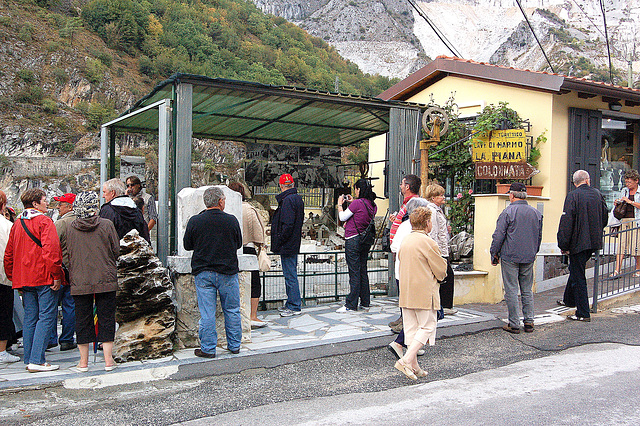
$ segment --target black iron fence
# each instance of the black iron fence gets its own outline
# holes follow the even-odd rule
[[[344,251],[325,251],[314,253],[301,253],[298,257],[298,277],[303,304],[315,304],[323,301],[327,302],[336,301],[345,296],[349,293],[349,285],[348,268],[346,263]],[[261,301],[264,305],[286,300],[286,294],[280,256],[269,254],[273,266],[270,271],[260,273],[263,289],[263,293]],[[371,294],[387,295],[389,277],[387,253],[380,250],[372,250],[369,254],[369,259],[367,263]]]
[[[640,288],[640,225],[633,219],[628,219],[619,227],[614,228],[606,227],[603,239],[603,249],[595,255],[592,311],[596,313],[598,301],[609,298]]]

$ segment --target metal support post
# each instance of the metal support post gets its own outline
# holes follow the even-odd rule
[[[109,138],[110,128],[106,126],[101,126],[101,137],[100,160],[100,182],[99,197],[102,202],[103,196],[103,185],[107,178],[107,164],[108,158]]]
[[[171,102],[168,98],[163,105],[159,105],[158,124],[158,220],[158,257],[165,266],[169,254],[169,233],[170,227],[169,204],[169,175],[170,171],[169,162],[169,150],[171,143]]]

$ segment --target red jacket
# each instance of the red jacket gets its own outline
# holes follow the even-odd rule
[[[41,241],[42,248],[37,245],[29,236],[24,229],[18,218],[12,227],[4,256],[4,265],[7,278],[12,281],[12,285],[14,289],[47,285],[52,285],[54,279],[63,279],[64,275],[61,267],[62,261],[62,255],[59,240],[54,223],[51,219],[43,214],[33,215],[33,209],[27,209],[20,217],[30,216],[23,221],[32,234]]]

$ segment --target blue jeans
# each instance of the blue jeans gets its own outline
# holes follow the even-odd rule
[[[287,301],[285,304],[285,308],[295,311],[301,311],[301,299],[298,279],[297,274],[297,255],[281,255],[281,261],[285,283],[287,297]]]
[[[362,307],[370,307],[370,290],[367,266],[368,255],[370,247],[360,245],[361,236],[357,235],[345,241],[345,254],[349,275],[350,292],[346,299],[345,306],[351,310],[357,310],[359,300]]]
[[[217,295],[219,292],[222,310],[224,313],[228,350],[238,350],[241,344],[242,332],[240,309],[240,296],[238,274],[226,275],[211,271],[201,271],[195,278],[198,305],[201,317],[199,323],[199,337],[201,350],[208,354],[215,354],[217,345],[216,312]]]
[[[49,341],[51,330],[55,322],[57,311],[57,292],[53,291],[49,286],[38,286],[34,287],[23,287],[24,325],[23,331],[24,363],[45,364],[45,351]]]
[[[62,317],[61,324],[63,329],[58,341],[57,328],[57,323],[55,320],[52,330],[51,337],[49,343],[52,344],[56,344],[65,342],[70,343],[74,343],[75,325],[75,307],[74,300],[70,293],[70,285],[63,285],[58,292],[58,298],[56,302],[56,306],[60,303],[62,310]]]
[[[20,295],[17,289],[14,289],[14,297],[13,320],[16,333],[19,333],[23,331],[24,314],[24,310],[22,300]]]

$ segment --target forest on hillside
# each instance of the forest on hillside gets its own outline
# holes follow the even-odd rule
[[[163,79],[175,72],[179,72],[281,85],[292,85],[330,91],[334,91],[337,77],[340,92],[376,96],[394,83],[388,77],[365,75],[359,70],[357,65],[342,58],[335,49],[319,38],[311,36],[303,30],[282,18],[263,14],[252,2],[245,0],[204,0],[190,1],[154,0],[143,1],[129,0],[93,0],[81,7],[81,17],[85,26],[98,34],[110,48],[139,58],[139,70],[154,80]]]

